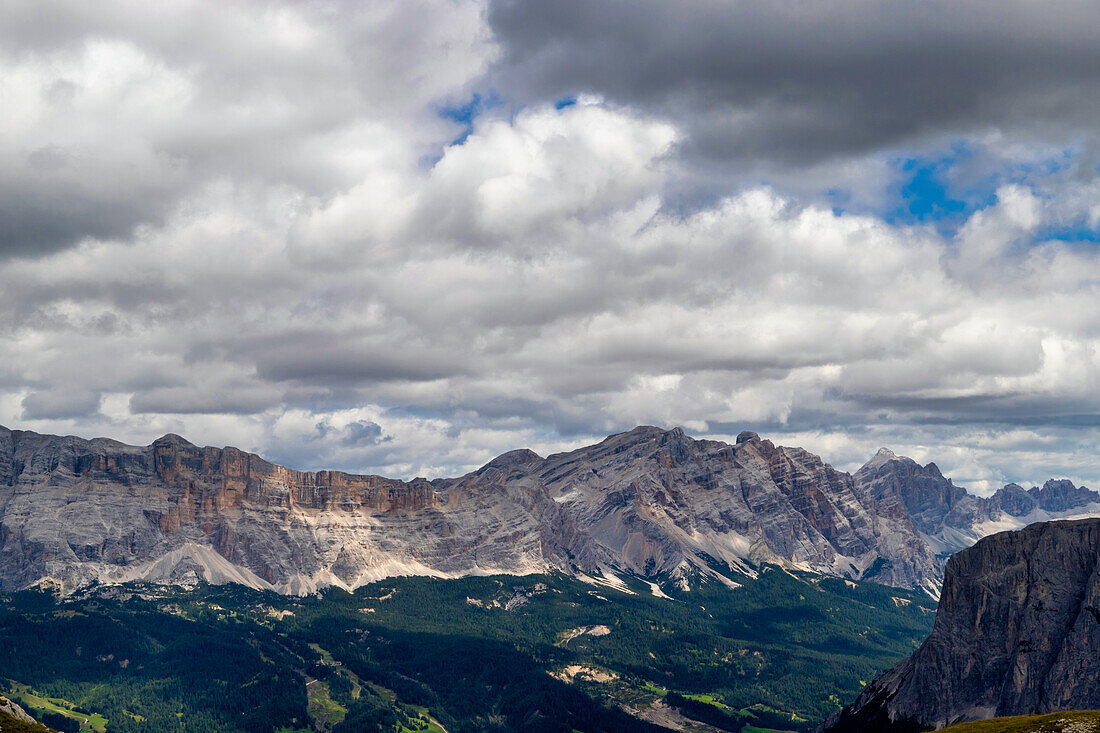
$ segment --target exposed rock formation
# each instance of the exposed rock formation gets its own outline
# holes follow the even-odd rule
[[[941,476],[939,470],[882,452],[854,477],[837,471],[803,449],[779,447],[753,433],[742,433],[735,444],[690,439],[681,431],[641,427],[578,450],[543,458],[527,450],[511,451],[463,478],[404,481],[329,471],[297,472],[233,448],[201,448],[171,434],[140,448],[105,439],[87,440],[0,429],[0,591],[47,583],[67,591],[90,583],[135,580],[233,582],[289,593],[307,593],[328,585],[351,588],[391,575],[521,574],[559,568],[604,582],[616,571],[682,583],[692,574],[708,574],[727,583],[735,573],[751,574],[760,562],[774,562],[808,570],[937,591],[942,563],[936,556],[947,532],[971,532],[974,518],[991,521],[979,501]],[[1050,483],[1015,499],[1027,507],[1071,505],[1095,493]]]
[[[37,724],[37,721],[23,710],[22,707],[3,696],[0,696],[0,716],[7,716],[17,721],[31,725]],[[2,721],[0,721],[0,729],[3,728]]]
[[[47,582],[68,590],[95,581],[203,578],[211,582],[236,582],[293,593],[309,592],[326,585],[354,586],[394,574],[459,574],[475,572],[529,572],[540,567],[538,524],[520,503],[508,500],[501,486],[485,483],[482,490],[466,496],[442,482],[407,482],[326,471],[307,473],[284,468],[233,448],[200,448],[170,434],[146,447],[133,447],[105,439],[87,440],[2,430],[0,434],[0,589],[14,589]]]
[[[906,731],[938,729],[959,721],[1064,710],[1100,708],[1100,542],[1100,519],[1039,523],[1019,531],[996,534],[953,556],[948,563],[940,604],[932,634],[912,656],[871,683],[857,700],[823,727],[831,733]]]

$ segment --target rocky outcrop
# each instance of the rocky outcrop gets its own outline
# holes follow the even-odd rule
[[[32,726],[37,724],[37,721],[23,710],[22,707],[5,697],[0,695],[0,717],[5,716],[15,720]],[[2,720],[0,720],[0,731],[4,728]],[[47,730],[43,725],[42,730]]]
[[[1100,519],[1039,523],[1018,531],[996,534],[953,556],[949,561],[934,629],[928,639],[912,656],[871,683],[852,705],[842,711],[822,728],[830,733],[907,731],[938,729],[960,721],[1065,710],[1100,708],[1100,534]]]
[[[351,589],[386,576],[414,574],[444,577],[493,573],[523,574],[558,569],[598,580],[618,571],[683,585],[699,573],[733,585],[764,562],[937,592],[944,559],[936,556],[949,542],[970,544],[991,516],[982,503],[942,476],[938,469],[882,452],[854,476],[838,471],[803,449],[777,446],[753,433],[742,433],[734,444],[692,439],[679,430],[640,427],[588,447],[543,458],[528,450],[511,451],[462,478],[405,481],[331,471],[298,472],[233,448],[199,447],[171,434],[141,448],[103,439],[88,440],[0,429],[0,591],[46,584],[66,591],[92,583],[143,580],[231,582],[288,593],[308,593],[329,585]],[[1050,507],[1072,504],[1095,493],[1051,483],[1017,498]]]

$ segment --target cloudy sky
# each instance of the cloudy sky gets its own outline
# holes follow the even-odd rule
[[[0,0],[0,425],[145,443],[169,431],[203,444],[234,444],[299,468],[329,467],[406,477],[456,474],[521,445],[546,454],[640,424],[679,425],[696,436],[729,437],[748,428],[852,470],[883,444],[928,462],[977,491],[1058,476],[1100,485],[1100,5],[1093,0],[818,0],[638,0],[313,2]]]

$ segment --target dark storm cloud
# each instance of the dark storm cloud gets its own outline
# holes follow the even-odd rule
[[[230,390],[208,389],[184,387],[170,387],[135,393],[129,403],[131,412],[138,414],[156,413],[246,415],[258,413],[281,403],[282,397],[278,391],[263,388],[241,386]]]
[[[686,154],[697,159],[777,161],[795,165],[892,146],[926,135],[961,134],[992,127],[1055,128],[1064,133],[1091,132],[1100,102],[1100,4],[1085,1],[1042,3],[1019,0],[928,1],[848,0],[752,2],[613,0],[608,2],[501,0],[492,3],[488,19],[503,49],[494,80],[507,91],[533,99],[592,92],[675,119],[688,130]]]
[[[334,330],[327,331],[280,333],[276,339],[244,340],[221,347],[232,352],[233,358],[254,364],[257,376],[277,382],[302,382],[310,385],[337,388],[380,382],[403,381],[428,381],[465,374],[469,368],[465,363],[469,355],[455,352],[430,343],[401,341],[401,329],[396,326],[390,333],[379,337],[365,338]]]
[[[54,389],[32,392],[22,399],[22,417],[26,420],[81,418],[90,416],[98,411],[102,396],[97,392],[79,388],[72,389]]]
[[[304,381],[310,384],[357,385],[374,382],[435,380],[447,376],[451,371],[448,365],[426,359],[421,356],[401,356],[351,351],[333,352],[324,355],[296,353],[291,348],[282,353],[264,355],[257,360],[257,372],[260,377],[276,381]]]
[[[385,436],[380,425],[375,422],[366,420],[361,420],[350,423],[345,429],[346,435],[344,439],[345,444],[356,446],[367,445],[376,445],[393,439],[389,436]]]
[[[110,239],[127,237],[140,223],[159,221],[166,206],[164,199],[147,191],[132,191],[129,196],[118,199],[79,187],[64,185],[56,187],[40,183],[22,175],[16,180],[0,181],[0,256],[41,257],[69,247],[86,238]]]

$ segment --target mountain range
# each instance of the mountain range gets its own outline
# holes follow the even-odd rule
[[[1059,517],[1100,516],[1100,494],[1062,479],[1026,490],[1014,483],[983,499],[953,484],[934,464],[922,465],[883,449],[853,475],[837,470],[804,449],[779,446],[746,431],[733,444],[691,438],[681,430],[639,427],[589,446],[543,458],[529,450],[510,451],[461,478],[407,481],[333,471],[301,472],[234,448],[200,447],[171,434],[142,447],[101,438],[89,440],[0,428],[0,591],[47,585],[66,592],[94,583],[153,581],[232,583],[302,595],[329,586],[352,589],[382,578],[401,575],[448,577],[564,571],[592,583],[620,586],[622,573],[644,578],[658,596],[669,582],[685,588],[699,579],[735,586],[766,562],[824,574],[939,592],[947,555],[993,532]]]

